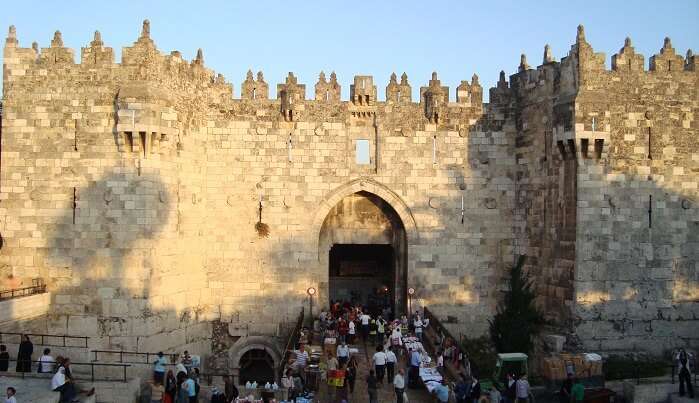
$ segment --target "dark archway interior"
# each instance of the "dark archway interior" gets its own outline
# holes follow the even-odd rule
[[[368,307],[372,312],[378,312],[387,305],[394,313],[395,269],[394,249],[392,245],[362,244],[334,244],[330,250],[329,263],[330,275],[329,279],[330,299],[335,300],[347,301]]]
[[[407,241],[405,229],[399,216],[389,203],[376,195],[369,192],[361,191],[344,197],[328,212],[320,232],[319,247],[323,266],[327,264],[328,272],[327,283],[321,285],[321,290],[326,291],[329,301],[354,302],[371,308],[375,312],[384,306],[390,309],[391,314],[400,314],[406,311]]]
[[[244,384],[249,381],[252,382],[256,382],[263,387],[266,382],[274,383],[275,379],[274,364],[272,357],[264,349],[253,349],[246,352],[241,358],[239,364],[239,383]]]

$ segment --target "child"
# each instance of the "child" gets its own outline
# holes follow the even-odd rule
[[[14,396],[16,393],[16,391],[14,387],[8,387],[6,392],[7,394],[7,398],[5,401],[5,403],[17,403],[16,399]]]

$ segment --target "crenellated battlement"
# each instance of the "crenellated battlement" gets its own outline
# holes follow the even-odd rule
[[[429,125],[454,130],[462,130],[477,121],[503,123],[506,116],[513,116],[526,105],[547,100],[552,103],[549,123],[551,149],[559,148],[562,158],[593,155],[599,160],[607,154],[603,144],[609,144],[607,113],[599,108],[579,105],[580,93],[612,91],[627,93],[630,87],[670,85],[681,82],[690,91],[696,88],[696,56],[689,50],[685,59],[676,53],[667,37],[659,53],[649,58],[649,70],[644,69],[644,57],[636,53],[628,37],[619,52],[611,57],[611,71],[605,67],[605,54],[596,52],[586,40],[584,28],[579,25],[575,40],[566,56],[557,62],[550,46],[545,44],[541,65],[530,67],[525,54],[521,55],[518,71],[507,80],[503,71],[496,86],[490,89],[490,105],[483,105],[483,90],[475,73],[470,81],[464,80],[456,87],[455,100],[450,99],[450,87],[442,84],[435,71],[426,85],[420,87],[419,99],[413,103],[411,86],[404,72],[399,80],[394,72],[385,88],[386,101],[378,101],[378,89],[371,75],[355,75],[348,102],[341,99],[341,86],[334,71],[329,78],[321,71],[314,87],[314,97],[307,99],[305,86],[292,72],[277,86],[275,99],[270,99],[269,86],[260,70],[255,77],[250,70],[241,85],[240,99],[234,99],[233,86],[224,77],[205,66],[203,52],[200,48],[193,60],[188,61],[177,51],[162,53],[151,36],[150,21],[144,20],[139,37],[131,46],[123,47],[120,64],[115,62],[113,49],[105,45],[100,32],[96,31],[92,41],[80,50],[80,63],[75,63],[74,51],[64,46],[61,31],[56,31],[49,47],[40,49],[35,42],[31,48],[20,48],[15,27],[11,26],[5,42],[4,86],[5,98],[12,92],[50,94],[53,88],[73,89],[69,93],[82,93],[83,99],[98,98],[103,102],[117,105],[115,116],[120,137],[120,150],[135,150],[133,135],[126,134],[130,124],[132,133],[145,132],[167,137],[175,135],[186,127],[203,127],[205,118],[212,108],[255,119],[260,116],[286,122],[314,120],[321,116],[368,125],[378,116],[385,121],[400,121],[387,115],[410,114],[423,127]],[[595,153],[582,151],[589,148],[588,144],[594,144]],[[147,149],[148,141],[143,139],[141,149]],[[47,101],[60,95],[45,95]],[[152,116],[158,116],[158,128]]]
[[[179,51],[173,51],[169,54],[165,54],[160,51],[151,37],[149,20],[144,20],[140,35],[133,45],[123,48],[120,63],[115,62],[113,48],[106,46],[99,31],[95,31],[94,38],[88,45],[80,49],[80,63],[75,62],[74,50],[64,46],[60,31],[56,31],[49,47],[40,49],[36,44],[31,48],[23,48],[19,46],[15,27],[11,25],[4,49],[6,74],[5,79],[8,83],[28,77],[69,78],[73,81],[94,81],[95,77],[108,81],[126,81],[131,79],[144,80],[167,81],[174,74],[184,81],[189,81],[190,85],[203,88],[218,87],[217,96],[231,95],[221,100],[233,100],[233,85],[227,82],[224,77],[205,67],[202,49],[198,50],[196,57],[190,62],[186,61]],[[322,71],[315,86],[315,98],[311,100],[305,99],[305,89],[302,100],[297,98],[297,102],[320,101],[327,103],[342,102],[340,94],[341,87],[334,71],[327,80]],[[269,86],[264,80],[262,72],[258,72],[256,80],[250,70],[241,85],[240,100],[253,101],[265,101],[269,99]],[[394,74],[386,87],[386,103],[410,103],[412,99],[411,88],[404,72],[399,85]],[[457,103],[481,108],[482,98],[482,89],[475,74],[475,82],[467,86],[462,82],[458,90]],[[282,96],[284,92],[278,91],[276,101],[285,102]],[[371,102],[379,102],[375,93],[371,96]],[[356,104],[360,101],[351,96],[349,101]],[[280,88],[287,84],[279,84]]]

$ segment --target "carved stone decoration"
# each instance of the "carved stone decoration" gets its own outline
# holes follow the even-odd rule
[[[485,207],[489,209],[493,209],[497,208],[497,202],[495,198],[494,198],[488,197],[490,198],[485,198],[484,203]]]
[[[106,204],[109,205],[113,200],[113,196],[114,198],[113,192],[111,188],[108,188],[105,192],[103,197]]]

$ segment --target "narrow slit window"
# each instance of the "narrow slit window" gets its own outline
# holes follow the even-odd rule
[[[132,132],[125,132],[124,140],[125,144],[125,149],[130,152],[133,152],[133,139]]]
[[[564,143],[560,140],[557,141],[557,146],[558,148],[562,159],[565,160],[566,158],[566,152]]]
[[[356,142],[356,146],[355,153],[356,151],[355,160],[358,165],[365,165],[370,164],[370,147],[369,140],[365,139],[357,139]]]
[[[581,151],[582,157],[586,159],[589,158],[588,155],[589,143],[589,139],[581,139]]]
[[[604,146],[604,139],[596,139],[595,142],[595,156],[597,159],[601,159],[602,157],[603,150]]]

